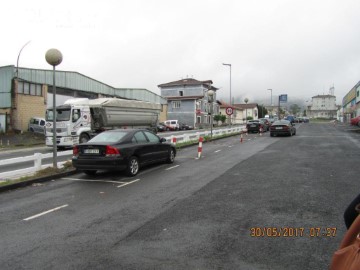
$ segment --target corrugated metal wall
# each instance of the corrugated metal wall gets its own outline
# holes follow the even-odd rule
[[[94,93],[102,95],[120,97],[130,99],[134,99],[151,102],[152,103],[166,104],[167,102],[164,98],[146,89],[116,88],[103,83],[81,74],[77,72],[73,72],[56,70],[55,79],[57,88],[59,87]],[[4,67],[0,67],[0,108],[7,108],[11,106],[11,84],[12,78],[16,77],[16,66],[6,66]],[[51,85],[53,84],[53,70],[46,70],[23,68],[18,68],[18,78],[30,82]]]
[[[160,96],[146,89],[117,88],[108,85],[76,72],[62,71],[56,70],[56,74],[55,78],[57,87],[60,87],[106,95],[121,97],[131,99],[136,99],[149,102],[156,103],[165,104],[167,101]],[[53,81],[53,70],[41,70],[35,69],[19,68],[18,77],[24,80],[38,83],[52,85]]]
[[[0,108],[10,108],[11,106],[11,87],[12,79],[14,75],[14,67],[12,66],[3,66],[5,67],[0,67]]]
[[[114,95],[114,88],[110,86],[90,78],[76,72],[60,71],[56,70],[55,80],[58,87],[60,87],[77,90],[98,93],[108,95]],[[53,84],[53,70],[41,70],[35,69],[19,68],[18,77],[21,79],[32,82],[51,85]]]

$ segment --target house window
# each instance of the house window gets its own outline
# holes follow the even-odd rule
[[[181,101],[173,101],[172,104],[172,108],[177,109],[175,108],[180,108],[181,106]]]
[[[184,93],[181,89],[179,92],[179,96],[183,96]]]
[[[38,96],[42,96],[42,89],[41,85],[36,85],[36,95]]]
[[[201,101],[197,101],[196,104],[196,108],[197,110],[201,109]]]
[[[22,93],[29,95],[30,93],[30,87],[29,83],[24,83],[24,92]]]

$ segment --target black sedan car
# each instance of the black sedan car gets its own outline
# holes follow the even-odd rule
[[[163,132],[169,130],[165,124],[161,123],[160,123],[158,124],[157,125],[157,129],[156,127],[157,132]]]
[[[270,127],[270,135],[271,137],[279,135],[286,135],[291,136],[296,135],[296,129],[294,125],[290,121],[286,120],[277,120],[279,121],[275,121]]]
[[[248,131],[248,133],[254,133],[265,132],[267,130],[265,124],[263,120],[258,119],[256,120],[248,120],[246,127]]]
[[[193,126],[186,124],[185,125],[184,123],[180,125],[180,130],[192,130],[195,128]]]
[[[174,145],[167,143],[165,138],[160,138],[149,130],[139,129],[118,129],[102,132],[94,137],[86,143],[81,144],[74,146],[73,151],[72,163],[75,168],[89,175],[93,175],[99,170],[125,170],[128,176],[134,176],[138,173],[141,166],[153,163],[162,162],[173,163],[176,155],[176,149]]]

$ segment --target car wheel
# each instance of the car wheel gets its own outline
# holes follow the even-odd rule
[[[90,138],[89,137],[86,133],[84,133],[80,135],[79,141],[80,143],[84,143],[88,142]]]
[[[139,162],[137,157],[133,156],[131,157],[130,157],[126,171],[126,172],[128,176],[134,176],[138,173],[139,169],[140,165],[139,167]]]
[[[171,164],[172,163],[174,162],[175,156],[175,152],[173,148],[170,148],[168,155],[167,163]]]
[[[32,128],[30,128],[30,132],[34,132],[34,129]]]
[[[83,172],[87,175],[92,176],[96,174],[97,170],[86,170]]]

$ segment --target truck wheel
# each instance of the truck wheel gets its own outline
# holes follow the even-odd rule
[[[167,162],[168,163],[170,164],[174,162],[175,156],[175,152],[173,148],[172,147],[169,151],[168,155]]]
[[[91,176],[95,175],[97,171],[95,170],[86,170],[83,172],[87,175]]]
[[[84,134],[81,134],[79,139],[79,143],[84,143],[88,142],[90,138],[89,137],[86,133],[82,133]]]
[[[128,165],[126,169],[126,174],[131,177],[136,175],[138,173],[139,169],[139,162],[137,158],[138,157],[133,156],[129,158]]]

